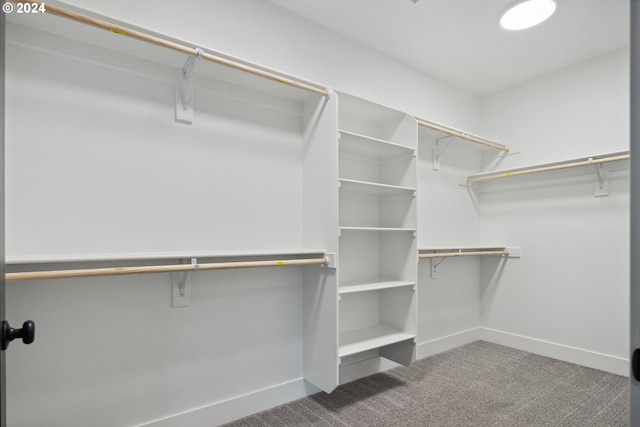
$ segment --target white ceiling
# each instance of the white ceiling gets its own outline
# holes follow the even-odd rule
[[[416,3],[410,0],[269,0],[277,5],[386,54],[442,80],[477,94],[483,95],[629,45],[629,0],[558,0],[558,10],[549,20],[537,27],[517,32],[502,30],[498,24],[500,13],[515,0],[420,0]]]

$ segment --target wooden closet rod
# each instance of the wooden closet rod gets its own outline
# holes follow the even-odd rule
[[[257,261],[223,262],[215,263],[148,266],[122,267],[67,270],[41,271],[6,273],[5,276],[6,281],[15,281],[64,278],[90,277],[152,273],[160,273],[226,269],[247,268],[291,266],[322,265],[327,264],[327,258],[310,258],[308,259],[300,259]]]
[[[509,152],[510,150],[508,147],[471,135],[452,129],[439,125],[419,119],[416,119],[420,126],[426,127],[464,139],[479,144],[505,152]]]
[[[198,56],[198,52],[195,48],[186,46],[158,37],[154,36],[132,29],[111,23],[64,9],[53,5],[44,4],[47,13],[68,19],[115,33],[166,48],[192,56]],[[271,80],[296,87],[311,92],[327,97],[329,94],[328,90],[315,87],[277,74],[240,63],[205,52],[201,55],[203,59]],[[17,3],[17,0],[11,0],[12,2]]]
[[[477,251],[459,252],[437,253],[433,253],[419,254],[419,258],[441,258],[452,257],[475,256],[487,256],[492,255],[494,256],[499,255],[501,256],[510,254],[509,251],[503,250],[497,250],[493,251]]]
[[[550,166],[540,167],[509,172],[505,172],[493,175],[482,176],[469,178],[467,179],[467,183],[480,182],[500,178],[550,171],[565,169],[589,165],[592,164],[598,164],[629,159],[631,155],[627,154],[609,157],[605,157],[596,159],[592,159]]]

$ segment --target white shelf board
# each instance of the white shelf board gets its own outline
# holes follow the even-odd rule
[[[392,185],[363,181],[340,178],[339,182],[341,190],[346,191],[358,192],[365,194],[388,195],[400,195],[404,193],[412,194],[416,192],[416,188]]]
[[[7,14],[7,21],[12,24],[80,41],[84,43],[120,52],[124,54],[181,69],[189,55],[147,43],[131,37],[126,37],[104,30],[49,14],[14,14]],[[303,102],[316,95],[281,82],[264,78],[209,61],[203,60],[198,62],[195,73],[287,99]],[[215,50],[191,41],[177,38],[126,22],[121,21],[80,8],[61,5],[66,9],[101,20],[124,26],[143,33],[171,41],[184,46],[200,47],[206,52],[249,67],[268,72],[322,89],[321,85]]]
[[[428,140],[433,141],[443,138],[455,136],[454,139],[458,139],[466,141],[470,143],[469,146],[484,151],[495,150],[497,149],[482,144],[476,143],[468,139],[468,137],[474,138],[497,146],[506,148],[505,145],[472,133],[467,132],[453,127],[415,117],[417,121],[432,125],[443,130],[441,130],[419,125],[419,135],[424,135]]]
[[[121,261],[181,259],[198,258],[220,258],[259,257],[272,256],[276,257],[287,256],[299,256],[320,255],[324,256],[325,251],[321,249],[292,249],[290,250],[275,250],[215,251],[148,252],[132,253],[79,254],[30,255],[7,255],[6,260],[6,264],[28,264],[51,263],[80,262],[98,262]]]
[[[464,245],[460,246],[433,246],[417,248],[419,252],[449,251],[456,251],[460,250],[465,251],[471,251],[494,250],[503,250],[508,246],[504,245]]]
[[[470,175],[465,179],[481,178],[486,176],[490,176],[503,174],[523,171],[533,169],[557,166],[570,163],[587,161],[590,159],[596,160],[597,159],[620,156],[629,154],[630,150],[622,150],[624,151],[619,151],[595,155],[573,158],[560,161],[535,164],[517,168],[505,169]]]
[[[415,338],[415,334],[410,333],[386,326],[381,325],[355,330],[340,333],[339,340],[339,346],[338,357],[343,357],[354,354]]]
[[[341,136],[339,144],[339,148],[340,152],[360,156],[362,156],[378,160],[387,160],[400,157],[412,156],[417,152],[415,148],[375,138],[344,130],[339,130]]]
[[[456,252],[460,251],[465,252],[501,251],[503,250],[509,252],[508,258],[520,258],[522,253],[522,247],[514,247],[503,245],[489,245],[481,246],[475,245],[477,246],[444,246],[424,247],[418,249],[419,254],[428,253],[439,253]]]
[[[361,280],[357,281],[351,281],[340,283],[338,290],[339,294],[344,294],[379,290],[410,286],[415,286],[417,282],[405,281],[375,280]]]
[[[416,232],[416,228],[406,228],[384,227],[338,227],[342,231],[364,231],[387,232]]]

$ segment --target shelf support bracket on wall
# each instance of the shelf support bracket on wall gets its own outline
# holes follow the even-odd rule
[[[455,135],[447,135],[447,136],[436,139],[436,146],[433,151],[433,171],[440,171],[440,158],[451,143],[456,137]],[[441,141],[447,139],[446,143],[441,144]]]
[[[329,252],[325,253],[326,264],[324,264],[324,267],[327,268],[336,269],[337,267],[337,257],[335,252]]]
[[[185,271],[180,274],[176,274],[177,279],[172,286],[173,288],[173,307],[189,306],[191,302],[191,271]],[[194,266],[193,271],[197,271],[200,269],[196,258],[192,258],[190,263]]]
[[[193,74],[195,67],[196,60],[203,58],[203,50],[199,48],[195,48],[197,55],[195,56],[189,56],[182,69],[181,74],[181,84],[176,86],[176,121],[181,123],[192,124],[194,111],[193,110],[193,91],[192,84]],[[178,86],[182,88],[182,93],[179,93]]]
[[[436,261],[436,258],[432,258],[431,261],[431,278],[433,279],[437,278],[437,268],[441,263],[447,259],[446,257],[442,257],[440,260]],[[463,252],[460,250],[458,250],[458,252]],[[453,251],[451,252],[455,252],[457,251]]]
[[[609,193],[608,188],[608,177],[606,172],[602,163],[592,164],[593,158],[589,158],[589,164],[593,165],[595,177],[594,188],[594,193],[595,197],[608,196]]]

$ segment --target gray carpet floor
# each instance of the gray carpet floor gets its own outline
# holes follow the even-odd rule
[[[416,362],[410,367],[401,367],[340,386],[332,394],[320,393],[229,423],[226,427],[283,426],[391,426],[402,427],[425,426],[503,426],[507,427],[532,426],[628,426],[628,378],[620,376],[482,341],[478,341]]]

